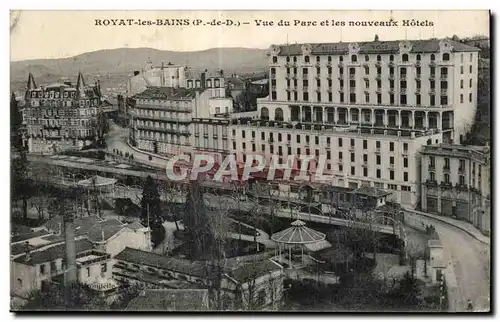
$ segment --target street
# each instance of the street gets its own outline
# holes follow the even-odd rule
[[[461,230],[452,226],[433,219],[415,214],[411,216],[416,216],[427,223],[435,226],[444,247],[444,258],[449,265],[456,278],[456,291],[450,290],[449,294],[449,302],[451,311],[466,311],[468,298],[472,301],[474,310],[481,311],[486,311],[490,310],[490,256],[489,245],[480,242]],[[450,281],[447,285],[455,281]]]

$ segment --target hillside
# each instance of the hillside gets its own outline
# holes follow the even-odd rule
[[[19,87],[27,78],[29,71],[33,73],[38,83],[43,83],[53,81],[57,78],[67,76],[74,78],[80,70],[88,77],[98,75],[114,75],[119,74],[126,75],[130,74],[135,70],[140,70],[147,60],[151,59],[154,64],[166,63],[171,62],[175,64],[186,64],[197,70],[208,68],[213,69],[217,68],[223,70],[227,73],[250,73],[265,70],[267,66],[266,50],[245,48],[216,48],[203,51],[187,52],[163,51],[150,48],[119,48],[121,49],[102,50],[86,53],[69,58],[32,60],[11,62],[11,83],[13,87]]]

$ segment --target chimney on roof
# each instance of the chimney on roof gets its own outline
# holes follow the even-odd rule
[[[25,261],[30,261],[31,259],[31,251],[29,250],[27,250],[25,256]]]
[[[63,215],[63,219],[65,231],[65,236],[66,258],[66,268],[65,285],[70,285],[77,281],[76,255],[75,233],[73,225],[74,221],[73,213],[67,213]]]
[[[203,89],[205,88],[206,76],[206,72],[202,72],[201,74],[200,81],[202,90]]]
[[[140,73],[140,71],[134,71],[133,74],[135,76],[139,75]]]
[[[375,34],[374,41],[377,42],[379,41],[379,37],[378,34]]]
[[[223,77],[224,75],[224,73],[222,69],[220,71],[220,76]]]

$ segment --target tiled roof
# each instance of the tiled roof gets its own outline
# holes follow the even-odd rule
[[[114,259],[136,264],[143,265],[174,271],[192,276],[201,277],[205,277],[207,274],[206,266],[199,263],[170,257],[128,247],[114,257]]]
[[[311,47],[311,54],[314,55],[328,54],[337,55],[344,55],[348,53],[350,43],[356,43],[360,46],[359,54],[393,53],[399,53],[399,44],[405,40],[396,40],[394,41],[348,42],[330,43],[315,43],[309,44]],[[415,53],[435,53],[439,52],[439,47],[440,39],[431,39],[427,40],[408,40],[412,47],[410,52]],[[280,49],[279,55],[283,56],[302,55],[302,48],[303,44],[292,44],[290,45],[282,45],[278,46]],[[470,52],[479,51],[478,48],[448,39],[447,40],[453,47],[453,52]]]
[[[153,290],[145,290],[137,297],[132,300],[128,305],[126,309],[128,311],[204,311],[209,309],[208,290],[206,289],[155,289]]]
[[[305,226],[305,223],[299,220],[295,220],[297,221],[292,222],[290,227],[282,231],[276,233],[271,236],[272,240],[279,243],[292,244],[304,244],[317,242],[325,239],[326,235],[320,232],[314,230]]]
[[[441,144],[425,146],[424,147],[421,153],[426,154],[430,154],[451,156],[458,157],[467,157],[471,156],[471,153],[479,153],[480,155],[487,156],[490,152],[490,148],[485,146],[479,146],[467,145],[467,146],[455,144],[446,144]]]
[[[389,195],[392,193],[385,190],[373,187],[365,186],[363,186],[351,192],[353,194],[366,196],[371,197],[380,197],[384,196]]]
[[[74,221],[73,226],[75,229],[75,235],[77,236],[86,235],[92,226],[103,220],[99,218],[94,216],[88,216],[90,217],[76,218]],[[59,215],[52,218],[46,222],[45,227],[49,230],[57,232],[61,229],[64,230],[64,224],[61,216]]]
[[[99,242],[106,241],[116,234],[126,225],[115,219],[110,219],[105,221],[99,222],[89,229],[88,234],[87,234],[90,241],[95,242]]]
[[[27,259],[27,254],[14,259],[15,262],[21,263],[32,266],[38,264],[44,263],[65,257],[65,248],[66,246],[64,242],[63,244],[59,244],[44,250],[31,252]],[[79,253],[93,248],[93,244],[87,240],[84,239],[75,241],[76,253]]]
[[[281,269],[282,268],[271,260],[262,260],[264,261],[249,262],[245,265],[240,266],[226,274],[233,278],[238,282],[243,283],[271,273]]]
[[[129,228],[134,230],[146,228],[140,223],[138,222],[132,222],[134,223],[130,223],[126,225]]]
[[[196,90],[194,89],[168,87],[150,86],[152,87],[149,87],[141,93],[135,95],[136,98],[142,98],[151,99],[155,98],[164,99],[191,99],[195,98],[196,94]]]
[[[22,241],[27,240],[38,237],[51,234],[46,229],[42,229],[42,230],[32,232],[16,235],[11,237],[11,243],[21,242]]]

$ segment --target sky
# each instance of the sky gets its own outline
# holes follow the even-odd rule
[[[11,13],[10,50],[11,61],[34,59],[45,59],[71,57],[79,54],[103,49],[148,47],[162,50],[185,51],[195,51],[218,47],[268,48],[271,44],[302,43],[365,41],[373,40],[375,34],[379,35],[379,40],[445,38],[455,34],[462,38],[477,35],[489,35],[489,12],[485,10],[437,11],[379,11],[371,10],[343,11],[327,11],[322,11],[16,11]],[[104,23],[105,19],[134,19],[132,23],[176,18],[189,20],[189,26],[110,26],[96,25],[96,19]],[[387,21],[392,17],[399,26],[349,26],[349,22]],[[214,21],[225,21],[230,18],[234,26],[214,26],[206,23]],[[403,27],[403,20],[413,20],[424,25]],[[274,26],[258,26],[255,20],[272,21]],[[277,26],[280,20],[289,21],[292,26]],[[328,21],[329,26],[320,26],[323,21]],[[331,24],[345,22],[343,27]],[[197,18],[201,25],[192,25]],[[299,26],[293,26],[298,20]],[[235,26],[239,21],[241,26]]]

